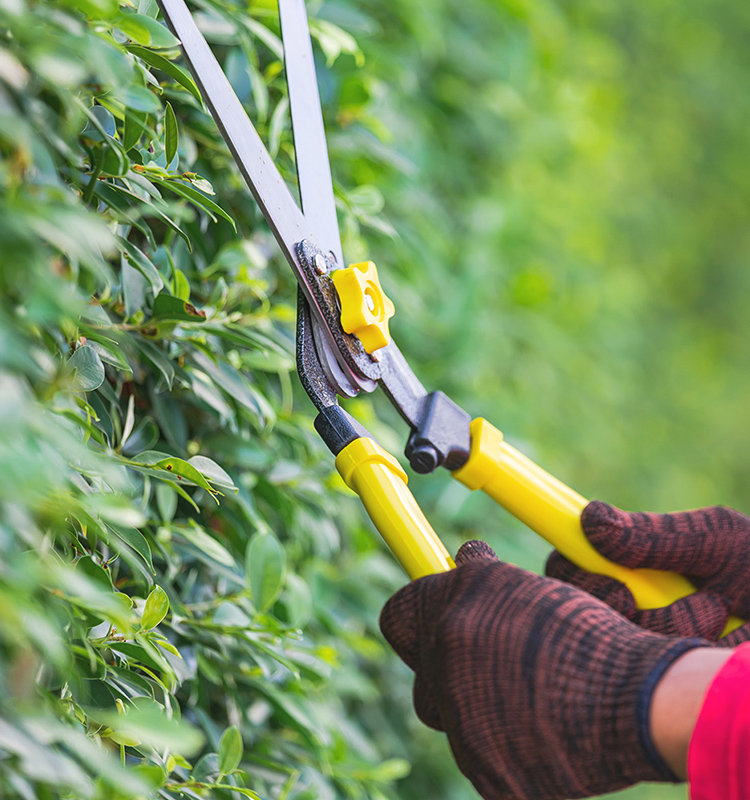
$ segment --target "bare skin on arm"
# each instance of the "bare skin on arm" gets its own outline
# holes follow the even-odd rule
[[[655,690],[650,711],[650,723],[652,739],[660,754],[679,778],[683,780],[687,779],[687,762],[688,746],[707,692],[715,677],[735,651],[730,649],[712,649],[702,648],[689,651],[675,662],[665,674]]]

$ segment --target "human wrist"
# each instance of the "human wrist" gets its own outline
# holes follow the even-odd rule
[[[730,649],[702,647],[690,650],[678,658],[666,671],[657,685],[652,696],[649,717],[651,739],[661,757],[678,778],[685,780],[687,776],[687,755],[689,743],[708,689],[719,671],[734,652]]]

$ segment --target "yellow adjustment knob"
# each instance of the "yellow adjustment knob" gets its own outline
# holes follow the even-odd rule
[[[345,269],[335,270],[331,274],[341,304],[341,324],[344,331],[354,335],[360,340],[366,352],[371,353],[389,344],[391,340],[387,321],[395,314],[395,307],[389,298],[384,293],[379,281],[376,265],[372,261],[354,264]]]

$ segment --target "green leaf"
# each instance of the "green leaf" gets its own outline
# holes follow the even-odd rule
[[[125,106],[137,112],[148,113],[158,113],[161,109],[161,104],[159,100],[153,92],[145,87],[134,85],[128,87],[123,99]]]
[[[164,285],[163,280],[157,269],[147,256],[137,247],[122,237],[118,236],[118,242],[124,249],[124,256],[130,265],[131,265],[143,275],[149,283],[154,293],[160,292]]]
[[[100,105],[96,105],[91,108],[91,113],[97,120],[108,137],[114,137],[116,132],[116,123],[114,118],[110,111]]]
[[[282,599],[287,611],[287,619],[290,625],[297,628],[304,628],[313,613],[312,602],[312,596],[309,586],[300,576],[290,571],[286,578],[286,585]]]
[[[236,232],[236,224],[233,218],[223,209],[219,205],[199,191],[192,184],[174,180],[163,180],[160,185],[185,198],[206,211],[214,222],[217,222],[216,216],[220,216],[230,223]]]
[[[179,46],[179,41],[168,31],[166,27],[157,21],[145,15],[128,13],[123,13],[117,21],[117,27],[127,36],[138,44],[156,48],[174,48]]]
[[[190,303],[162,291],[154,300],[152,316],[152,321],[197,322],[203,322],[206,318],[206,313],[198,309]]]
[[[186,302],[190,300],[190,285],[188,280],[184,273],[178,269],[174,269],[173,285],[173,294],[177,297]]]
[[[105,370],[97,351],[91,346],[85,344],[78,347],[66,364],[69,368],[75,371],[73,385],[77,391],[92,391],[101,386],[105,378]]]
[[[150,630],[158,626],[167,615],[169,608],[169,600],[167,594],[158,584],[151,592],[146,600],[143,612],[141,626],[142,630]]]
[[[202,105],[203,103],[199,90],[191,76],[180,66],[171,62],[168,58],[160,54],[136,45],[127,45],[129,51],[154,67],[166,73],[193,95]]]
[[[243,752],[243,745],[241,735],[239,729],[235,726],[231,726],[224,731],[220,740],[218,751],[218,763],[219,769],[222,774],[228,774],[233,772],[239,765]]]
[[[229,552],[218,542],[197,525],[193,524],[187,526],[173,527],[173,531],[182,536],[190,542],[201,551],[217,562],[231,568],[236,566],[235,560]]]
[[[101,162],[101,177],[121,177],[125,175],[130,171],[131,163],[122,146],[119,142],[113,139],[110,139],[101,145],[104,147],[103,159]]]
[[[157,505],[162,522],[166,523],[171,522],[176,512],[178,501],[177,493],[173,489],[167,482],[159,482],[155,489]]]
[[[109,527],[116,536],[136,552],[144,561],[149,568],[151,573],[155,573],[150,545],[142,533],[136,528],[123,525],[110,524]]]
[[[124,424],[121,437],[121,444],[124,444],[128,439],[133,429],[135,420],[134,409],[135,395],[131,394],[128,400],[125,423]]]
[[[141,701],[138,707],[130,707],[123,716],[114,712],[92,710],[90,715],[93,720],[107,725],[117,732],[140,740],[143,744],[160,750],[168,749],[190,754],[197,752],[203,744],[203,735],[194,727],[186,722],[168,718],[162,708],[152,700],[143,697],[134,699]]]
[[[200,509],[194,500],[186,491],[183,487],[173,482],[166,480],[162,479],[164,483],[172,488],[174,492],[185,500],[194,508],[196,512],[200,512]]]
[[[374,781],[390,783],[401,779],[407,776],[411,771],[411,765],[406,759],[393,758],[383,762],[373,769],[368,770],[368,777]]]
[[[171,390],[175,374],[175,369],[167,355],[157,346],[146,338],[140,337],[136,341],[136,345],[147,359],[157,368],[163,377],[169,390]]]
[[[208,753],[203,756],[196,764],[191,776],[193,781],[197,783],[211,783],[220,773],[218,758],[218,754],[214,753]]]
[[[195,467],[212,483],[221,487],[238,491],[232,479],[224,469],[211,459],[201,455],[197,455],[189,458],[188,463]]]
[[[165,115],[165,153],[167,166],[171,164],[178,150],[179,138],[178,126],[174,110],[171,104],[167,101]]]
[[[168,472],[179,479],[183,478],[198,486],[205,489],[213,496],[217,493],[200,472],[193,466],[186,461],[174,457],[170,457],[157,462],[152,465],[155,469],[160,469]]]
[[[356,62],[360,65],[364,63],[364,57],[361,51],[352,35],[327,20],[319,19],[313,19],[310,23],[311,34],[317,39],[326,57],[326,64],[329,68],[342,53],[353,55]]]
[[[146,128],[147,114],[130,109],[127,109],[124,114],[123,139],[123,149],[127,152],[137,145]]]
[[[266,610],[275,602],[283,587],[286,568],[286,554],[283,547],[279,541],[272,533],[262,532],[254,535],[248,544],[245,561],[246,579],[257,610],[261,612]]]
[[[271,156],[275,159],[278,155],[280,147],[282,134],[286,128],[286,124],[289,108],[289,101],[287,97],[283,97],[279,102],[273,112],[269,127],[269,145],[268,149]]]

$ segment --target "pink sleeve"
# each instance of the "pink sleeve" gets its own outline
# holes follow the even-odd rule
[[[750,643],[740,646],[719,672],[708,690],[690,743],[688,755],[688,774],[691,800],[745,800],[750,797]]]

